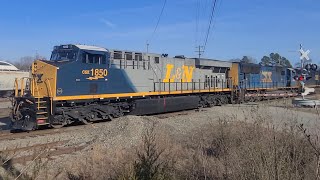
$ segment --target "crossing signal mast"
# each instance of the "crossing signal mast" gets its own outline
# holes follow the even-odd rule
[[[300,46],[299,52],[300,52],[301,67],[303,69],[305,65],[305,62],[310,60],[309,56],[308,56],[310,52],[310,50],[304,51],[301,43]]]
[[[204,49],[204,46],[200,46],[200,45],[195,48],[198,50],[194,51],[198,53],[198,58],[200,59],[203,52],[204,52],[203,47]]]
[[[311,52],[310,50],[306,50],[306,52],[303,48],[301,43],[300,45],[300,49],[299,50],[300,54],[301,66],[301,70],[305,70],[308,71],[313,70],[311,71],[316,71],[318,68],[316,64],[312,64],[311,59],[309,57],[309,53]]]
[[[302,44],[300,44],[300,48],[298,52],[300,53],[300,58],[301,64],[300,68],[298,68],[293,72],[297,74],[293,77],[300,85],[302,94],[301,94],[304,99],[305,94],[306,95],[310,92],[314,92],[314,89],[305,87],[305,81],[306,81],[311,78],[310,73],[311,75],[311,71],[316,71],[318,68],[316,64],[312,64],[311,61],[311,59],[309,57],[310,50],[304,50]],[[298,72],[300,73],[297,73]]]

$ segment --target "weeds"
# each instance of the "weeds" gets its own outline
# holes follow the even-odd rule
[[[161,129],[159,130],[157,124],[145,129],[144,133],[141,138],[141,143],[134,148],[130,149],[122,149],[115,152],[107,151],[103,145],[99,144],[92,147],[89,155],[85,156],[75,162],[71,162],[70,166],[66,167],[63,178],[73,180],[95,179],[140,180],[189,179],[207,180],[214,179],[220,180],[247,179],[263,180],[267,179],[284,180],[319,179],[320,173],[320,149],[317,136],[311,136],[303,125],[289,125],[278,128],[268,121],[269,116],[263,116],[258,114],[254,114],[255,121],[251,122],[237,122],[234,116],[226,119],[220,119],[215,123],[194,129],[192,134],[185,135],[184,141],[174,141],[166,135],[161,134]],[[6,180],[24,173],[16,170],[9,162],[3,163],[9,159],[3,155],[0,163],[3,164],[3,168],[10,172],[8,176],[0,177]],[[23,178],[36,179],[41,171],[45,170],[42,166],[47,166],[39,161],[38,166],[34,166],[35,170],[29,169],[36,174],[30,173]],[[250,113],[254,113],[258,111],[254,109]]]

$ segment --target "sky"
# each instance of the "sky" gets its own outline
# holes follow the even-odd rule
[[[190,57],[197,57],[196,46],[203,45],[208,26],[212,0],[168,0],[156,32],[152,35],[156,25],[164,0],[92,0],[88,1],[82,0],[73,1],[59,0],[30,0],[26,1],[16,0],[0,0],[0,59],[15,61],[24,56],[32,56],[37,53],[48,58],[54,45],[74,43],[78,44],[95,45],[113,49],[120,49],[136,51],[146,51],[146,41],[150,44],[148,50],[157,53],[166,53],[170,56],[183,55]],[[235,58],[240,58],[245,55],[250,56],[258,60],[272,52],[277,52],[294,62],[299,61],[299,55],[297,51],[301,42],[306,49],[311,51],[310,56],[314,62],[320,63],[320,10],[320,0],[218,0],[217,6],[207,44],[203,57],[224,60],[229,60]]]

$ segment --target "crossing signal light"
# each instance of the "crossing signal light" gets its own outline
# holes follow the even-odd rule
[[[309,71],[310,70],[316,71],[318,68],[319,67],[315,64],[306,64],[305,67],[305,69]]]

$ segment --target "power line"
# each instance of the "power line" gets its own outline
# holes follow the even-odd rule
[[[200,5],[200,0],[197,0],[196,9],[196,23],[195,38],[195,45],[198,45],[198,39],[199,35],[198,37],[199,25],[200,11],[200,7],[201,3]]]
[[[214,15],[216,8],[217,0],[213,0],[211,14],[209,23],[205,39],[204,46],[203,44],[204,48],[202,49],[205,49],[207,44],[208,39],[210,32],[211,27],[214,16]]]
[[[154,36],[155,34],[161,19],[163,13],[167,2],[167,0],[164,0],[164,2],[159,16],[154,30],[150,38],[149,39],[148,41],[147,39],[147,45],[149,43]]]

